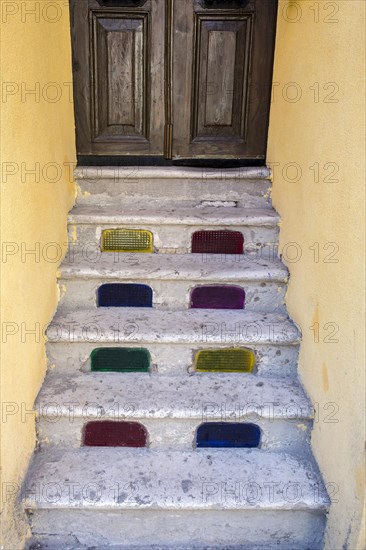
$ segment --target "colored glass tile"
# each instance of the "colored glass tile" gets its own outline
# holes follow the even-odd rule
[[[114,372],[148,372],[150,365],[150,355],[148,349],[138,348],[112,348],[107,347],[103,348],[98,348],[92,351],[91,356],[91,371]]]
[[[153,252],[153,236],[150,231],[138,229],[114,229],[110,230],[104,230],[102,234],[102,252],[111,252],[148,253]]]
[[[260,429],[257,425],[250,423],[237,423],[215,422],[208,422],[198,426],[196,433],[196,446],[200,448],[204,447],[211,448],[251,448],[258,447],[260,442]]]
[[[147,430],[143,425],[137,422],[117,421],[90,421],[85,425],[83,435],[83,445],[86,446],[119,447],[146,447],[147,443]]]
[[[245,291],[241,287],[225,285],[221,286],[207,285],[209,286],[199,286],[194,288],[191,293],[191,300],[190,307],[193,308],[218,309],[243,309],[245,301]]]
[[[195,232],[192,236],[192,244],[191,249],[192,253],[231,254],[243,254],[244,238],[241,232],[228,230],[202,230]]]
[[[245,348],[228,348],[224,349],[213,349],[201,350],[196,353],[195,360],[195,370],[199,372],[241,372],[248,373],[252,372],[255,364],[255,356],[253,351]]]
[[[152,299],[153,295],[152,290],[149,286],[141,284],[134,284],[111,283],[102,285],[98,289],[98,294],[97,303],[98,307],[152,307]]]

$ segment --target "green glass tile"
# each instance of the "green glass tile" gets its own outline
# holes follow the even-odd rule
[[[143,348],[97,348],[91,352],[91,371],[116,372],[148,372],[150,365],[150,355],[148,350]]]
[[[227,348],[225,349],[215,349],[198,351],[195,358],[195,370],[199,372],[244,372],[248,373],[253,371],[255,360],[255,356],[252,350],[244,348]]]
[[[153,252],[153,236],[150,231],[138,229],[114,229],[110,230],[104,230],[102,233],[102,251],[107,252],[148,253]]]

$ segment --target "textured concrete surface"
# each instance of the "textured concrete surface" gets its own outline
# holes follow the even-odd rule
[[[79,190],[77,203],[102,204],[113,199],[131,199],[148,200],[153,199],[177,201],[175,200],[194,201],[196,194],[199,187],[199,198],[195,204],[207,201],[237,202],[239,206],[250,208],[270,208],[270,189],[271,183],[269,179],[270,171],[267,167],[255,168],[221,169],[170,167],[165,168],[153,167],[147,168],[137,167],[79,167],[75,173]]]
[[[66,449],[52,447],[36,454],[27,479],[23,488],[26,506],[34,508],[67,508],[119,510],[131,509],[198,510],[236,510],[240,509],[293,510],[325,510],[329,504],[318,470],[312,461],[305,459],[301,460],[285,453],[267,453],[257,449],[198,449],[191,451],[158,451],[150,449],[134,449],[92,448]],[[128,492],[122,485],[127,483],[135,483]],[[70,487],[74,482],[75,486],[70,492]]]
[[[234,281],[287,282],[288,271],[278,258],[265,256],[247,255],[195,254],[166,254],[162,255],[150,254],[104,252],[94,256],[86,251],[79,251],[72,248],[60,268],[61,278],[66,279],[78,277],[87,278],[104,278],[139,279],[188,280],[206,282],[230,282]]]
[[[177,280],[150,280],[147,275],[145,279],[131,278],[125,279],[117,277],[105,279],[83,279],[78,277],[74,279],[60,280],[60,295],[59,310],[74,310],[79,308],[86,309],[92,309],[97,307],[97,298],[98,288],[105,283],[136,283],[148,285],[153,290],[153,309],[184,310],[189,309],[191,300],[191,292],[195,287],[199,286],[198,282]],[[245,311],[285,313],[286,309],[284,302],[287,285],[282,283],[249,281],[244,283],[236,282],[235,286],[242,288],[245,293]],[[215,283],[222,285],[222,281]]]
[[[261,448],[269,450],[286,450],[293,453],[301,453],[308,442],[312,423],[313,410],[298,380],[276,380],[261,378],[251,374],[231,374],[197,373],[193,376],[175,377],[144,373],[84,373],[65,376],[52,370],[48,375],[36,403],[38,418],[38,439],[41,444],[50,444],[77,446],[81,444],[83,427],[90,420],[118,420],[140,421],[148,430],[148,445],[153,448],[190,449],[194,446],[195,432],[200,423],[208,421],[245,422],[255,422],[261,428]]]
[[[66,341],[75,342],[108,342],[116,344],[120,342],[159,343],[183,343],[196,346],[203,343],[210,344],[228,343],[231,339],[229,331],[234,332],[234,339],[238,345],[261,343],[283,345],[294,345],[300,342],[300,331],[286,315],[269,313],[258,313],[242,310],[204,310],[166,311],[149,308],[96,308],[56,314],[47,331],[48,341],[55,342]]]
[[[168,343],[164,344],[160,343],[129,342],[128,337],[133,327],[127,325],[124,329],[126,336],[126,340],[115,344],[99,342],[79,342],[76,346],[73,342],[61,341],[47,344],[47,350],[49,369],[71,373],[80,371],[90,371],[89,359],[90,353],[97,347],[109,347],[115,345],[125,347],[139,347],[143,346],[147,348],[151,356],[152,369],[160,374],[181,375],[192,371],[195,353],[201,349],[222,348],[240,346],[237,342],[238,333],[235,329],[232,334],[223,332],[222,342],[213,344],[205,343],[197,345],[176,344]],[[258,375],[277,378],[293,378],[297,376],[297,369],[298,345],[289,345],[259,344],[253,343],[249,347],[255,353],[256,361],[256,371]]]
[[[219,230],[226,230],[229,226],[223,224],[209,225],[209,226],[202,224],[196,226],[180,224],[171,225],[167,224],[137,224],[123,224],[123,228],[138,229],[143,229],[152,232],[154,252],[180,254],[191,253],[191,248],[192,236],[195,231],[212,229]],[[273,255],[277,255],[277,246],[279,230],[278,226],[274,225],[242,225],[240,226],[235,226],[235,230],[240,231],[244,238],[244,246],[245,254],[251,256],[269,252]],[[68,235],[69,247],[75,250],[80,250],[90,257],[97,256],[100,251],[100,243],[103,229],[115,229],[118,224],[105,222],[101,225],[97,223],[83,224],[70,224]]]
[[[263,209],[232,207],[187,206],[184,204],[150,200],[147,204],[139,202],[125,201],[117,203],[113,201],[99,205],[80,204],[75,206],[69,215],[69,224],[80,224],[93,225],[97,224],[122,226],[127,225],[159,225],[210,226],[214,225],[235,227],[248,225],[253,226],[274,226],[279,224],[279,215],[272,209]]]

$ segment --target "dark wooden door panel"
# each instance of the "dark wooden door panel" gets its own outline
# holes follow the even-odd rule
[[[230,141],[237,140],[241,143],[245,138],[245,120],[248,79],[249,55],[251,40],[252,15],[244,16],[238,16],[223,20],[220,16],[216,19],[206,15],[198,14],[196,22],[196,45],[193,64],[195,72],[193,84],[193,123],[192,140],[197,142],[205,140],[220,140],[230,138]]]
[[[74,69],[74,90],[77,132],[77,151],[81,155],[162,155],[164,151],[164,36],[160,31],[160,26],[164,19],[165,2],[160,0],[148,0],[136,3],[101,0],[71,0],[71,11]]]
[[[247,2],[207,2],[203,0],[177,0],[175,4],[174,17],[173,70],[173,155],[177,157],[231,157],[247,159],[265,159],[270,99],[277,4],[276,0],[251,0]]]
[[[147,116],[147,101],[148,94],[146,89],[148,77],[146,70],[147,64],[146,54],[147,32],[147,17],[143,15],[139,18],[128,18],[124,16],[107,18],[103,15],[92,13],[93,37],[93,65],[94,95],[92,104],[93,128],[93,139],[99,141],[109,141],[123,137],[134,138],[148,143],[147,129],[148,125]]]
[[[78,154],[93,156],[165,156],[169,158],[235,158],[259,161],[265,159],[271,88],[277,0],[70,0],[73,54],[74,91]]]

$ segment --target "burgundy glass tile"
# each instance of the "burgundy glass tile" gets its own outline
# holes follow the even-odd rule
[[[195,232],[192,236],[192,245],[191,249],[192,253],[231,254],[243,254],[244,239],[242,233],[238,231],[224,230],[203,230]]]
[[[245,292],[241,287],[233,286],[213,286],[199,286],[193,289],[191,293],[191,300],[190,307],[193,308],[216,309],[244,309],[245,299]]]
[[[83,439],[83,446],[119,447],[146,447],[147,443],[147,430],[143,425],[137,422],[117,421],[91,421],[86,424],[84,428]]]

